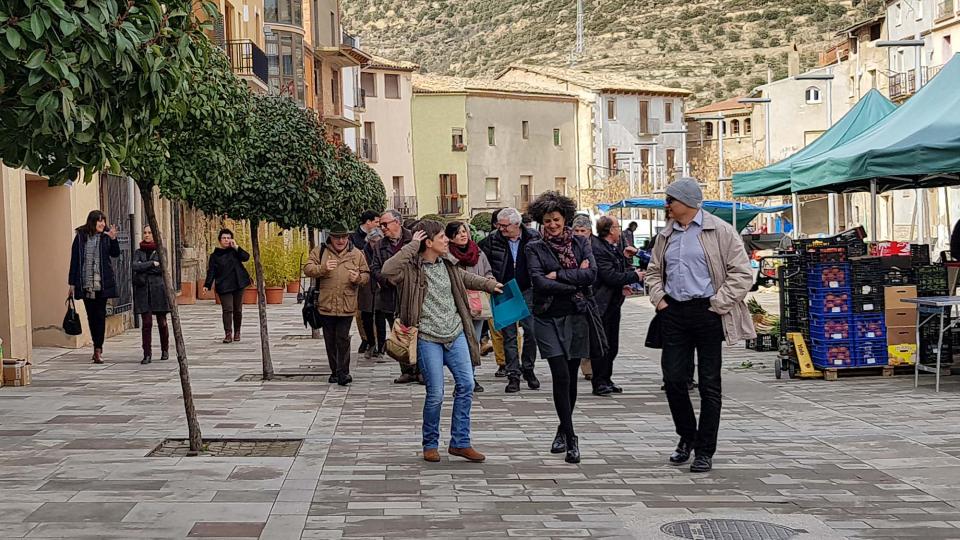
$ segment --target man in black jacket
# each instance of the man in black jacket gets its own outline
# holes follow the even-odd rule
[[[366,237],[369,232],[379,227],[380,221],[380,216],[377,212],[370,210],[366,210],[361,214],[358,229],[351,234],[351,240],[354,246],[360,250],[364,250],[367,244]]]
[[[594,395],[607,395],[611,393],[621,393],[622,389],[611,381],[613,362],[618,353],[621,314],[624,298],[630,294],[630,285],[640,282],[643,273],[639,270],[634,270],[630,265],[628,254],[637,252],[634,247],[625,247],[622,241],[620,224],[616,218],[609,216],[602,216],[597,222],[597,236],[592,237],[592,249],[597,265],[597,282],[594,288],[595,299],[601,315],[608,344],[607,354],[603,357],[591,359],[593,375],[592,379]]]
[[[413,236],[411,231],[402,227],[402,216],[396,210],[387,210],[380,218],[379,225],[384,234],[384,238],[373,249],[373,256],[370,262],[371,277],[377,281],[379,287],[375,300],[376,322],[378,335],[387,335],[390,331],[383,322],[387,322],[391,329],[397,314],[396,289],[381,273],[384,263],[398,252],[402,247],[411,242]],[[405,384],[418,381],[418,373],[416,367],[400,364],[401,376],[393,381],[398,384]],[[381,355],[384,351],[378,351]]]
[[[516,208],[505,208],[497,215],[497,230],[488,236],[479,243],[480,249],[486,254],[498,283],[506,283],[515,278],[529,306],[533,303],[526,258],[523,254],[528,243],[541,237],[537,232],[522,225],[521,215]],[[523,330],[522,365],[518,345],[518,325],[507,326],[501,330],[503,341],[508,383],[505,389],[507,393],[519,392],[521,376],[525,379],[530,389],[539,389],[540,383],[534,372],[536,356],[536,345],[532,315],[519,323]]]

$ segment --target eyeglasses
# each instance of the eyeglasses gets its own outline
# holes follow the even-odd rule
[[[397,223],[397,220],[394,220],[390,221],[385,221],[387,222],[382,221],[380,222],[379,227],[383,229],[386,229],[389,225],[393,223]]]
[[[509,223],[499,223],[499,221],[496,225],[497,228],[505,228],[509,227],[515,224]]]

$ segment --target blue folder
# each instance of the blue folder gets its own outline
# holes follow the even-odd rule
[[[503,294],[491,295],[491,305],[494,322],[494,328],[498,331],[508,326],[527,318],[531,315],[526,302],[515,279],[514,279],[503,285]]]

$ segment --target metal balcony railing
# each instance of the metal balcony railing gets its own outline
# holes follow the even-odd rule
[[[355,104],[354,108],[364,110],[366,109],[366,91],[359,87],[356,91],[355,100]]]
[[[416,217],[418,214],[418,207],[417,198],[414,196],[395,196],[397,195],[391,197],[392,208],[398,211],[403,217]]]
[[[888,76],[888,88],[890,99],[897,99],[906,96],[912,95],[916,90],[916,76],[914,71],[910,71],[903,73],[895,73]]]
[[[361,139],[359,149],[359,156],[363,161],[372,162],[377,162],[377,145],[369,139]]]
[[[954,0],[941,0],[937,5],[935,19],[936,22],[952,17],[955,11],[954,4]]]
[[[461,152],[466,151],[467,148],[465,143],[459,142],[455,142],[453,143],[452,144],[452,151],[454,151]]]
[[[341,44],[357,49],[359,48],[359,42],[358,38],[347,33],[343,31],[341,38]]]
[[[466,194],[443,194],[438,197],[438,213],[443,216],[457,216],[462,215],[463,211],[464,201],[466,198]]]
[[[930,82],[942,69],[943,65],[936,66],[928,66],[926,69],[926,77],[925,84]]]
[[[226,42],[225,49],[234,72],[238,75],[248,77],[255,77],[261,81],[264,85],[269,85],[269,80],[268,61],[264,52],[253,41],[246,39],[241,40],[231,40]]]
[[[659,119],[649,118],[644,121],[642,118],[638,123],[638,134],[642,136],[655,136],[661,134],[661,123]]]

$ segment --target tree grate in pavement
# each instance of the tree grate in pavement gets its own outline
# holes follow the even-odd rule
[[[661,531],[674,537],[692,540],[786,540],[807,532],[775,524],[760,521],[725,519],[697,519],[679,521],[668,523],[661,527]]]
[[[224,439],[204,439],[199,455],[210,457],[295,457],[299,451],[303,441],[302,439]],[[146,457],[185,457],[190,455],[188,439],[168,438],[150,452]]]
[[[255,374],[244,374],[237,378],[235,382],[319,382],[328,383],[329,375],[313,373],[275,373],[273,377],[270,381],[264,381],[261,373]]]

